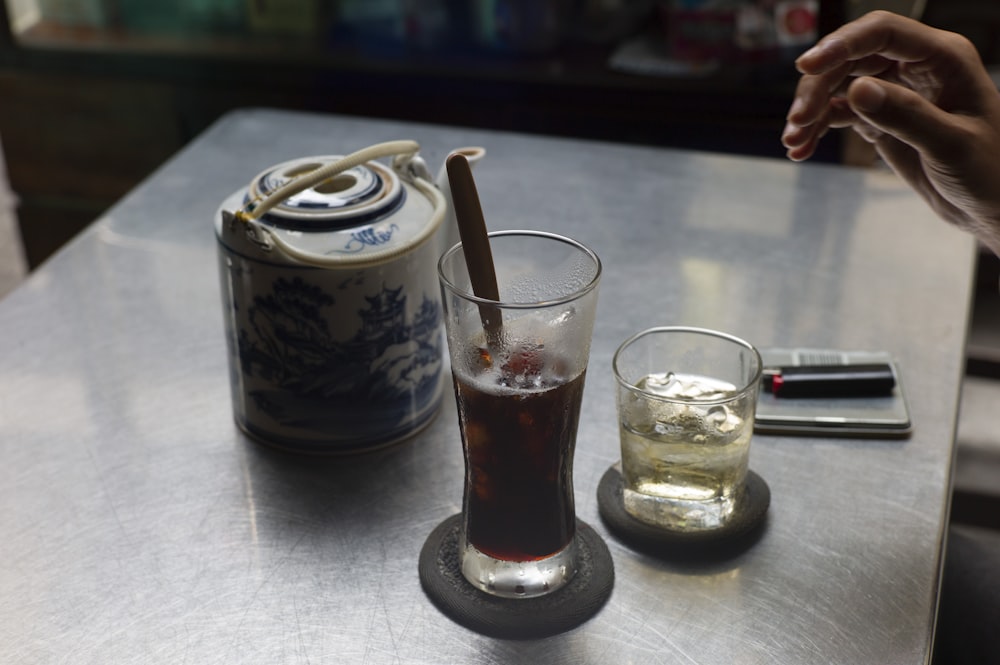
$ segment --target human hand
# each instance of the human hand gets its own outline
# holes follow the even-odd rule
[[[967,39],[888,12],[875,11],[832,32],[795,62],[801,76],[782,137],[789,158],[798,162],[812,156],[818,142],[830,128],[850,127],[875,147],[881,156],[944,219],[972,233],[1000,256],[1000,94],[985,69],[974,47]]]

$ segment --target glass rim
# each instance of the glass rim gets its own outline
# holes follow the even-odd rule
[[[757,387],[763,374],[763,363],[759,352],[753,344],[737,336],[713,329],[689,326],[658,326],[643,330],[629,337],[618,346],[612,358],[612,370],[616,380],[623,388],[647,398],[663,402],[693,404],[721,404],[730,402],[741,397],[751,390]],[[690,333],[718,338],[734,343],[752,352],[752,356],[755,360],[756,366],[752,376],[743,386],[736,388],[733,394],[722,398],[672,397],[654,394],[637,387],[631,382],[625,379],[619,370],[619,358],[626,348],[643,337],[663,332],[673,332]]]
[[[495,300],[480,297],[471,292],[460,288],[445,275],[443,267],[446,261],[456,253],[461,251],[462,243],[458,242],[443,253],[438,261],[437,270],[440,282],[448,291],[470,302],[506,309],[535,309],[560,305],[577,300],[597,288],[602,272],[602,263],[596,253],[584,244],[566,236],[546,231],[511,229],[509,230],[492,231],[487,233],[488,238],[511,236],[532,236],[558,241],[580,250],[592,260],[596,269],[592,278],[587,284],[567,295],[549,300],[526,302]]]

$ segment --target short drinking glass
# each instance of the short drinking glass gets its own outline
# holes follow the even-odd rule
[[[460,547],[461,569],[465,578],[487,593],[512,598],[538,596],[562,587],[576,574],[575,515],[572,469],[577,430],[601,270],[600,260],[592,251],[571,239],[543,232],[509,231],[489,234],[499,290],[499,301],[474,296],[461,244],[446,252],[439,263],[447,337],[466,467]]]
[[[759,353],[751,344],[727,334],[706,329],[679,327],[663,327],[646,330],[628,339],[617,350],[613,360],[619,420],[624,507],[627,513],[643,522],[675,530],[703,530],[723,527],[738,505],[746,482],[750,445],[762,368]]]

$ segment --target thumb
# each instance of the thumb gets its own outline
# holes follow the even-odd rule
[[[853,111],[872,126],[926,154],[940,157],[950,149],[956,148],[954,126],[951,116],[912,90],[871,77],[862,77],[855,80],[848,89],[847,98]]]

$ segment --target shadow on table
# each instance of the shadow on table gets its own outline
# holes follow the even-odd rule
[[[439,433],[435,436],[416,436],[381,450],[349,456],[311,456],[288,453],[244,437],[244,479],[248,500],[259,514],[278,518],[279,528],[288,528],[289,522],[336,530],[337,538],[363,538],[383,530],[387,533],[442,519],[460,507],[462,475],[461,466],[452,467],[449,463],[461,464],[461,448],[445,433]],[[454,447],[452,456],[435,449],[442,446]],[[449,501],[435,500],[434,496],[443,492]],[[432,428],[441,428],[443,418],[438,417]],[[429,531],[431,527],[424,525],[422,530]]]
[[[674,544],[646,542],[615,537],[631,550],[676,572],[695,575],[706,574],[714,574],[738,567],[742,561],[741,557],[755,546],[764,536],[768,528],[767,518],[751,530],[737,537],[720,542]]]

